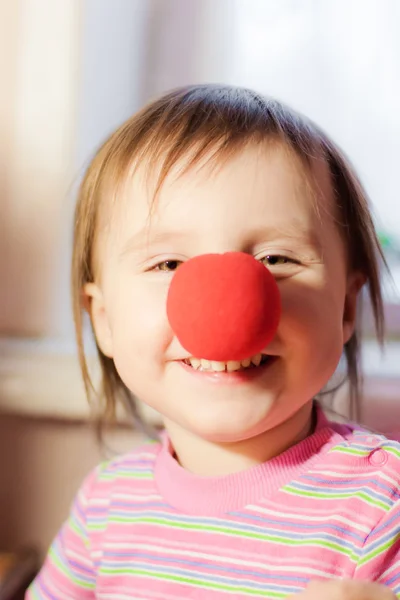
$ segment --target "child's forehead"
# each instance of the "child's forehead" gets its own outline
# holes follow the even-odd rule
[[[328,165],[322,157],[315,157],[307,161],[283,144],[268,145],[254,144],[247,146],[228,158],[215,156],[206,157],[199,163],[191,164],[186,157],[178,162],[168,171],[158,191],[162,166],[156,165],[150,168],[146,163],[135,167],[122,182],[114,196],[112,204],[112,213],[124,221],[128,213],[139,219],[147,218],[176,209],[179,203],[179,209],[183,211],[198,200],[203,204],[207,202],[207,195],[215,193],[217,199],[219,194],[230,193],[232,198],[232,211],[235,207],[235,200],[245,199],[258,190],[269,196],[275,194],[287,194],[294,205],[298,204],[300,198],[307,200],[319,215],[321,211],[335,212],[332,184]]]
[[[329,214],[329,220],[336,216],[329,171],[325,161],[317,158],[308,164],[292,150],[280,145],[259,145],[253,144],[240,150],[226,160],[212,158],[190,166],[187,160],[178,162],[168,173],[158,195],[153,195],[160,177],[160,165],[151,171],[146,164],[137,165],[115,190],[110,203],[103,215],[102,233],[107,232],[113,244],[141,232],[146,236],[150,227],[177,231],[181,228],[197,233],[214,226],[229,227],[236,215],[236,223],[240,218],[244,227],[255,229],[264,224],[293,230],[302,222],[309,230],[319,228],[322,214]]]

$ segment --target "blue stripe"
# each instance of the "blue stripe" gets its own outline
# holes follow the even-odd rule
[[[95,578],[93,571],[92,571],[73,560],[69,560],[62,549],[60,550],[60,544],[54,544],[53,549],[59,561],[75,578],[85,581],[89,584],[93,585]],[[79,573],[81,569],[86,572],[90,573],[91,577],[89,577]],[[58,566],[55,561],[52,562],[57,570],[60,570]],[[74,572],[71,568],[72,564],[76,569]],[[63,573],[64,577],[66,575]]]
[[[400,525],[399,526],[400,516],[400,507],[396,509],[396,510],[392,516],[391,516],[384,521],[384,524],[378,526],[371,532],[370,537],[371,537],[384,530],[389,526],[394,523],[398,526],[394,528],[396,532],[396,529],[398,532]]]
[[[232,530],[232,534],[243,532],[254,533],[258,535],[271,536],[275,536],[292,540],[323,540],[332,542],[349,549],[354,550],[354,545],[347,541],[333,535],[327,535],[321,532],[322,535],[316,536],[312,534],[306,535],[303,533],[295,533],[292,531],[283,532],[280,528],[275,529],[271,528],[266,529],[261,527],[239,524],[229,520],[218,521],[210,519],[197,519],[186,516],[178,515],[172,515],[168,513],[140,512],[127,512],[119,511],[110,513],[109,517],[111,522],[115,518],[130,518],[132,522],[143,519],[150,518],[163,519],[169,522],[165,525],[178,527],[182,524],[188,524],[207,527],[208,526],[213,526]],[[104,522],[100,519],[91,519],[91,523],[96,523],[101,524]]]
[[[362,490],[369,484],[382,489],[388,492],[393,496],[400,499],[400,492],[398,492],[388,485],[376,479],[360,479],[360,485],[357,489]],[[347,485],[349,484],[349,479],[345,480],[339,480],[333,479],[331,480],[309,475],[305,475],[301,478],[308,481],[312,481],[316,483],[325,485],[330,483],[334,486]],[[368,488],[368,493],[370,491]]]
[[[324,488],[321,490],[316,490],[314,486],[303,484],[296,482],[292,482],[288,485],[292,488],[306,491],[310,491],[316,493],[321,492],[327,495],[332,494],[332,495],[337,493],[341,494],[345,493],[351,495],[356,495],[363,491],[367,496],[371,496],[380,501],[386,504],[390,504],[390,500],[385,496],[376,493],[372,490],[368,488],[364,490],[362,487],[350,487],[345,490],[339,489],[341,488],[336,489],[333,487],[329,488]],[[329,501],[329,497],[323,498]]]
[[[136,559],[136,558],[153,561],[173,563],[211,570],[217,571],[221,571],[234,574],[252,576],[256,578],[269,579],[272,577],[277,580],[286,581],[292,581],[298,583],[308,583],[310,577],[302,577],[286,575],[277,575],[269,573],[265,573],[244,569],[223,566],[213,563],[211,564],[199,561],[180,558],[168,557],[145,553],[125,552],[118,552],[108,551],[104,553],[104,557],[110,559],[114,558]],[[105,564],[111,565],[115,564],[111,560],[107,560]],[[133,566],[131,562],[120,563]],[[120,562],[114,565],[117,569]]]
[[[93,570],[79,563],[74,560],[72,560],[68,559],[68,563],[69,565],[74,567],[76,571],[74,572],[80,574],[75,576],[79,578],[86,582],[92,584],[95,582],[95,576]],[[83,575],[81,575],[81,571],[87,572],[87,576]]]
[[[389,579],[385,580],[385,585],[389,586],[394,583],[397,583],[398,581],[397,591],[398,589],[397,594],[399,594],[400,592],[400,574],[398,573],[397,573]],[[378,583],[380,583],[379,580]],[[395,590],[396,589],[392,590],[395,591]]]
[[[372,551],[383,544],[389,540],[393,539],[393,546],[399,541],[400,537],[400,525],[398,525],[396,529],[390,531],[385,535],[381,537],[377,540],[369,544],[365,548],[365,552],[366,554]]]
[[[288,593],[293,593],[300,590],[300,588],[296,586],[291,587],[269,584],[267,586],[247,580],[242,580],[208,575],[206,576],[201,573],[195,573],[182,569],[175,569],[163,567],[146,563],[138,563],[133,566],[132,563],[123,563],[118,565],[108,564],[107,563],[102,566],[117,569],[133,569],[145,570],[168,575],[178,576],[184,578],[192,578],[197,577],[198,580],[223,585],[230,585],[234,587],[243,587],[245,586],[253,589],[262,591],[271,590],[276,590]]]
[[[310,530],[317,530],[321,528],[321,524],[313,524],[283,521],[270,519],[256,515],[241,513],[229,513],[240,518],[250,520],[271,524],[275,524],[277,526],[291,526],[301,529],[299,528]],[[365,538],[365,535],[361,535],[339,526],[326,522],[322,523],[324,531],[328,528],[341,534],[344,534],[359,541],[364,542]]]
[[[40,577],[38,583],[38,587],[41,588],[46,595],[50,600],[59,600],[59,597],[55,596],[52,595],[52,594],[44,582],[42,577]]]

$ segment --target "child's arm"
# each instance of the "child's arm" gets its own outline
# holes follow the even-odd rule
[[[25,596],[25,600],[51,600],[65,598],[72,600],[92,600],[96,597],[94,593],[95,583],[95,573],[90,554],[90,542],[87,530],[86,517],[87,503],[96,473],[92,473],[85,481],[75,499],[69,518],[62,528],[52,545],[42,569]]]

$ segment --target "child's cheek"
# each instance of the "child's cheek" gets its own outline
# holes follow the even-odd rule
[[[169,286],[164,282],[147,281],[146,277],[132,278],[128,285],[120,285],[114,296],[113,327],[116,338],[116,343],[127,349],[130,355],[135,354],[141,357],[159,355],[169,343],[171,334],[166,313],[166,300]]]
[[[284,342],[306,346],[313,341],[321,343],[332,343],[341,332],[343,314],[340,304],[332,290],[323,286],[317,287],[294,281],[287,285],[281,286],[282,314],[278,335],[282,335]]]

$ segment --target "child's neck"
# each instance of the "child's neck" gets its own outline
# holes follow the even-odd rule
[[[222,476],[241,471],[270,460],[310,435],[315,427],[312,409],[313,405],[310,401],[287,421],[268,431],[246,440],[234,443],[219,443],[211,442],[195,435],[169,420],[164,423],[170,438],[175,455],[182,467],[199,476]]]

